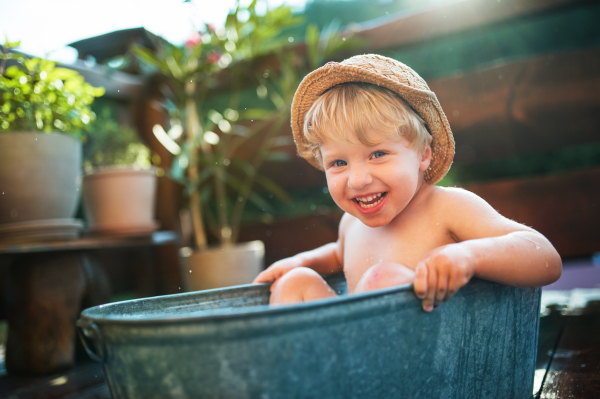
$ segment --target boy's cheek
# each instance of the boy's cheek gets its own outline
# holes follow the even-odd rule
[[[347,213],[351,213],[352,209],[348,207],[346,203],[343,202],[338,200],[335,196],[332,195],[332,198],[338,207],[342,210]]]
[[[338,186],[339,183],[333,179],[332,179],[328,177],[327,180],[327,186],[328,192],[334,201],[338,206],[344,210],[345,210],[342,205],[343,194],[343,190],[342,189],[340,193],[340,190]]]

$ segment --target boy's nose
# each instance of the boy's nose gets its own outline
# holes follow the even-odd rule
[[[350,173],[348,180],[348,186],[353,189],[361,189],[371,184],[373,180],[371,175],[368,170],[369,169],[363,168],[353,168]]]

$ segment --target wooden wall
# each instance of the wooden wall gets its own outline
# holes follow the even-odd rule
[[[568,146],[600,143],[600,47],[564,52],[560,52],[503,63],[428,82],[436,94],[450,122],[456,142],[455,164],[475,168],[487,161],[507,159],[516,155],[527,155]],[[548,237],[563,257],[582,257],[600,251],[600,230],[594,227],[600,225],[600,168],[546,176],[507,179],[464,187],[479,195],[505,216],[532,227]],[[267,243],[267,262],[335,240],[336,223],[341,214],[331,214],[325,222],[317,216],[277,222],[270,226],[251,225],[244,230],[243,238],[260,238]],[[288,189],[303,187],[324,187],[325,181],[323,173],[311,167],[301,158],[295,157],[283,168],[274,164],[266,166],[266,173]],[[295,148],[290,146],[286,150],[295,154]],[[271,231],[274,236],[267,236],[266,231]],[[286,129],[282,135],[292,134]],[[295,237],[291,242],[285,241],[290,237]]]
[[[600,250],[600,179],[600,168],[554,175],[507,180],[482,184],[467,186],[465,188],[484,198],[502,215],[531,227],[543,234],[550,240],[563,258],[584,257]]]
[[[566,52],[561,52],[504,63],[500,65],[430,82],[430,87],[436,94],[447,116],[454,134],[456,143],[456,163],[467,162],[474,164],[573,145],[600,142],[600,47]]]

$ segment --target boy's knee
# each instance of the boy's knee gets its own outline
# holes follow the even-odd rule
[[[306,300],[316,299],[329,296],[335,295],[324,280],[318,273],[311,269],[303,267],[298,267],[288,272],[276,282],[272,290],[270,304],[279,303],[298,302]]]
[[[302,287],[321,278],[318,273],[311,269],[304,267],[295,268],[288,272],[276,282],[274,287],[272,291],[277,295],[282,291]]]
[[[293,269],[284,275],[281,279],[283,283],[295,283],[293,284],[302,283],[306,283],[310,282],[314,280],[321,279],[321,277],[318,273],[313,270],[309,268],[303,267],[298,267]]]
[[[356,293],[391,287],[414,282],[415,275],[414,271],[405,266],[391,262],[383,262],[370,267],[361,277],[355,289]]]

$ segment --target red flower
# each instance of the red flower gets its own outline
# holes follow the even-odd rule
[[[212,64],[216,63],[220,60],[221,56],[222,55],[216,52],[212,52],[214,53],[209,54],[207,58],[207,61]]]
[[[202,38],[200,34],[197,32],[193,32],[188,39],[185,44],[185,47],[190,48],[194,47],[201,43],[202,42]]]

